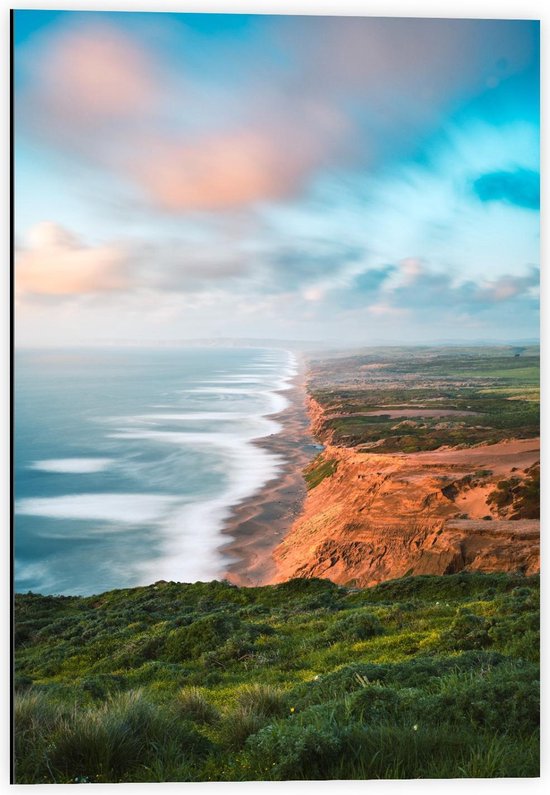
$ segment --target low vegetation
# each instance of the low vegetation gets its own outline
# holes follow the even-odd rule
[[[511,519],[538,519],[540,515],[540,465],[536,464],[527,471],[527,477],[523,481],[516,476],[506,480],[499,481],[495,490],[488,496],[488,502],[495,506],[499,512],[505,515],[509,514]]]
[[[320,438],[341,446],[360,447],[377,452],[397,452],[412,453],[423,450],[433,450],[445,445],[466,447],[482,443],[490,444],[513,438],[530,438],[539,436],[539,351],[537,347],[521,348],[502,346],[469,348],[431,348],[427,347],[370,349],[363,354],[313,362],[309,388],[312,395],[325,410],[326,416],[318,432]]]
[[[16,594],[16,778],[19,783],[115,782],[283,779],[537,776],[539,767],[538,710],[538,579],[518,575],[464,573],[442,577],[408,577],[363,590],[339,587],[326,580],[293,580],[278,586],[239,589],[225,582],[186,584],[160,582],[148,587],[114,591],[90,598]]]
[[[320,453],[304,470],[304,478],[309,491],[319,485],[325,478],[333,475],[336,471],[338,462],[334,459],[325,459],[324,454]]]

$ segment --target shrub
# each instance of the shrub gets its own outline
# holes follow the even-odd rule
[[[359,610],[347,616],[335,621],[333,625],[325,632],[325,636],[329,641],[334,642],[345,640],[352,641],[357,641],[369,639],[384,632],[383,626],[375,615],[362,610]]]
[[[363,687],[354,694],[349,707],[350,714],[361,722],[368,723],[377,723],[391,719],[395,720],[399,715],[402,704],[402,700],[399,695],[398,691],[391,688],[378,685],[371,685]]]
[[[116,653],[112,654],[113,660],[117,667],[124,668],[129,668],[138,667],[148,661],[152,661],[159,657],[163,657],[162,652],[164,645],[164,638],[157,634],[146,634],[133,638],[117,648]]]
[[[529,469],[529,476],[520,489],[517,501],[514,505],[515,512],[512,516],[513,519],[536,519],[540,517],[540,465],[536,464]]]
[[[215,613],[199,619],[187,626],[172,630],[169,634],[165,646],[165,658],[170,662],[177,662],[191,658],[196,658],[205,652],[215,649],[230,637],[232,633],[240,627],[241,623],[239,618],[226,613]]]
[[[448,674],[492,668],[501,664],[506,658],[497,652],[477,651],[469,651],[453,657],[418,657],[399,663],[378,664],[370,663],[357,663],[343,667],[317,679],[299,685],[289,694],[289,698],[295,703],[306,705],[343,697],[364,687],[365,683],[391,685],[401,688],[414,687],[429,687]]]
[[[528,663],[522,664],[507,664],[493,670],[460,675],[443,680],[440,693],[428,698],[423,710],[428,720],[455,723],[465,720],[479,728],[494,732],[529,735],[536,731],[539,725],[539,691],[538,670],[536,666]]]
[[[532,743],[528,757],[524,760],[521,753],[514,754],[506,737],[495,743],[492,737],[449,725],[435,725],[428,723],[391,723],[383,721],[365,725],[337,720],[325,711],[324,718],[305,726],[293,721],[282,721],[266,727],[246,742],[247,761],[251,761],[248,777],[282,780],[297,779],[397,779],[427,777],[440,778],[474,775],[510,775],[508,771],[513,770],[515,775],[536,775],[538,767],[536,744]]]
[[[529,584],[532,588],[538,581],[538,576],[529,577],[519,574],[508,574],[500,572],[488,574],[480,572],[471,572],[463,571],[456,574],[438,576],[430,575],[407,576],[402,578],[381,583],[371,589],[367,589],[358,595],[361,600],[378,601],[404,601],[412,598],[425,600],[430,599],[453,599],[461,596],[466,593],[470,596],[485,594],[489,589],[495,589],[499,592],[511,591],[514,587],[523,586]]]
[[[269,625],[263,624],[243,624],[240,629],[232,634],[223,644],[212,650],[205,653],[200,657],[205,667],[210,669],[218,667],[225,667],[225,664],[234,661],[245,661],[253,657],[257,650],[256,641],[262,636],[272,635],[274,631]]]
[[[330,717],[313,725],[304,725],[292,720],[283,721],[267,726],[247,740],[246,749],[252,764],[252,770],[259,778],[281,780],[304,779],[320,779],[328,777],[332,766],[342,753],[345,733],[339,726],[331,721]]]
[[[539,659],[540,633],[540,616],[538,610],[536,611],[508,616],[503,616],[498,618],[488,632],[493,644],[507,653],[519,658],[530,660],[534,662]]]
[[[323,608],[334,609],[339,607],[346,594],[344,589],[327,579],[315,578],[296,578],[277,585],[257,589],[263,594],[267,604],[281,607],[290,614],[302,614],[309,611]]]
[[[460,608],[448,631],[442,637],[443,644],[452,648],[463,650],[484,649],[492,644],[492,639],[489,631],[491,627],[491,622],[482,616],[477,615]]]

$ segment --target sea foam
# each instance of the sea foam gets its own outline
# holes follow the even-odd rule
[[[96,473],[104,470],[112,465],[114,459],[106,458],[66,458],[64,459],[52,459],[35,461],[30,464],[29,468],[46,472],[70,474],[79,474]]]
[[[91,494],[77,494],[54,497],[21,499],[16,502],[16,513],[60,519],[85,520],[100,520],[108,522],[129,523],[149,522],[157,520],[165,513],[168,507],[178,501],[177,496],[172,496],[149,494],[132,494],[95,493]]]

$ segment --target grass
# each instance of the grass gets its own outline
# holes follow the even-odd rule
[[[304,476],[308,490],[312,489],[319,485],[326,477],[330,477],[336,472],[338,463],[335,459],[325,459],[323,454],[321,453],[304,469]]]
[[[454,376],[460,378],[483,377],[507,381],[520,381],[527,385],[535,385],[539,383],[540,379],[540,372],[538,366],[531,365],[527,367],[503,368],[495,368],[487,367],[486,371],[472,370],[458,370],[453,373]]]
[[[294,580],[275,587],[238,588],[224,582],[185,584],[165,583],[82,598],[16,594],[16,778],[19,783],[107,782],[517,776],[538,776],[538,579],[519,575],[463,573],[441,577],[408,577],[363,590],[340,587],[326,580]]]
[[[205,695],[204,690],[192,686],[182,688],[177,695],[177,703],[182,719],[190,720],[200,724],[213,724],[220,720],[220,712],[210,703]]]

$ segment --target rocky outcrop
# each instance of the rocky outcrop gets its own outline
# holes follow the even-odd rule
[[[325,577],[342,584],[353,583],[360,587],[411,574],[444,574],[467,570],[536,573],[539,569],[539,521],[503,518],[502,513],[489,498],[501,481],[513,475],[520,480],[539,458],[538,439],[505,442],[466,449],[449,449],[411,454],[378,454],[327,445],[322,455],[324,460],[337,462],[333,472],[308,493],[303,513],[274,553],[277,570],[272,582],[284,581],[292,577]],[[322,425],[322,408],[310,398],[313,431]]]

